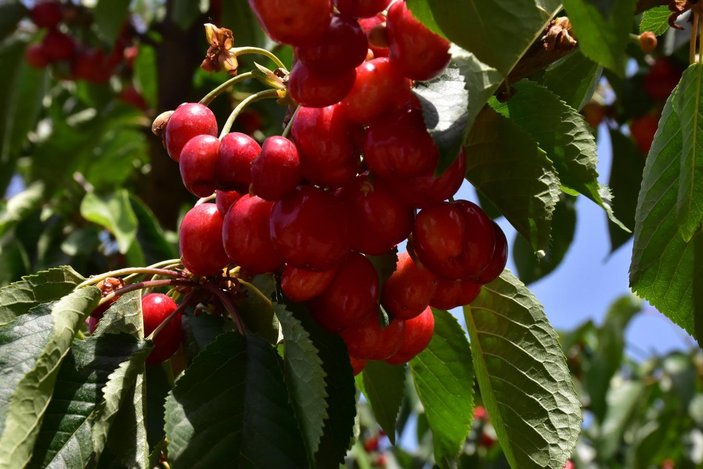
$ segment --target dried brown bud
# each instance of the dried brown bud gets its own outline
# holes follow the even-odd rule
[[[226,28],[220,28],[210,23],[205,24],[206,38],[210,45],[205,58],[201,64],[203,70],[211,72],[224,70],[233,76],[237,74],[238,64],[236,55],[233,50],[234,44],[234,37],[232,31]]]
[[[100,281],[97,285],[101,292],[102,296],[106,296],[111,293],[125,286],[124,282],[121,278],[113,277],[108,277],[107,279]]]
[[[153,121],[151,129],[153,134],[163,138],[164,131],[171,116],[174,112],[173,110],[169,110],[161,113]]]

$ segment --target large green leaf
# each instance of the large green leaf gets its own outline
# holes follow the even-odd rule
[[[637,0],[602,0],[598,1],[586,0],[564,0],[564,6],[571,22],[580,48],[587,57],[619,74],[624,76],[626,56],[625,52],[628,42]]]
[[[145,99],[152,109],[158,108],[158,70],[156,48],[142,44],[139,49],[139,52],[135,61],[134,66],[135,86]]]
[[[410,367],[417,394],[423,406],[432,434],[435,459],[440,466],[451,466],[451,461],[456,460],[469,432],[473,418],[473,388],[474,374],[473,365],[470,359],[471,352],[465,333],[454,316],[444,310],[433,310],[435,319],[434,334],[430,343],[424,351],[411,360]]]
[[[641,33],[648,31],[650,31],[659,36],[665,33],[669,28],[669,17],[672,13],[666,5],[662,5],[650,9],[644,12],[642,16],[639,29]]]
[[[15,31],[20,21],[27,13],[26,7],[18,1],[7,1],[0,5],[0,41],[4,40],[4,39]]]
[[[136,238],[137,230],[137,219],[130,202],[129,194],[127,190],[122,189],[105,196],[99,196],[92,192],[86,194],[81,203],[80,210],[81,214],[85,219],[95,223],[107,229],[114,235],[121,253],[127,253]]]
[[[580,431],[581,417],[580,404],[556,333],[548,321],[541,306],[524,285],[506,270],[500,277],[483,287],[479,297],[463,309],[470,337],[474,364],[483,401],[487,408],[505,455],[511,466],[523,468],[542,467],[562,467],[571,455]]]
[[[44,187],[42,183],[38,182],[29,186],[9,199],[6,204],[0,212],[0,237],[8,231],[22,221],[28,216],[40,208],[44,201]]]
[[[267,340],[272,344],[276,344],[279,339],[280,326],[274,310],[272,301],[276,291],[276,283],[274,275],[270,274],[263,274],[252,278],[250,285],[242,285],[246,293],[243,298],[239,298],[236,303],[237,310],[246,327],[251,331],[259,335]]]
[[[200,2],[189,0],[175,0],[172,4],[170,10],[172,16],[171,18],[173,22],[183,30],[189,29],[199,17],[201,13],[200,8]]]
[[[534,250],[546,250],[549,242],[552,215],[560,194],[559,180],[553,165],[543,150],[539,148],[535,141],[513,121],[502,116],[487,106],[479,115],[469,136],[465,149],[467,156],[467,178],[476,188],[482,196],[488,199],[529,242]]]
[[[99,0],[93,12],[98,31],[105,39],[110,44],[114,43],[120,32],[129,13],[130,0]]]
[[[598,460],[604,462],[609,461],[621,446],[623,434],[627,428],[632,416],[636,411],[640,403],[640,399],[645,389],[644,381],[622,381],[609,390],[607,398],[607,413],[601,426],[599,427],[595,444]]]
[[[138,223],[136,238],[143,253],[147,264],[152,264],[167,259],[178,257],[178,251],[177,246],[169,241],[163,229],[159,223],[151,209],[134,194],[130,194],[130,202]]]
[[[302,467],[306,465],[305,448],[289,403],[277,353],[266,341],[254,335],[244,337],[234,333],[227,333],[222,335],[195,359],[184,375],[180,377],[166,401],[166,433],[169,439],[169,454],[173,467],[244,466],[275,467]]]
[[[393,365],[380,361],[369,361],[363,370],[364,393],[372,407],[375,418],[390,440],[394,445],[396,436],[395,431],[397,419],[402,401],[404,392],[406,374],[404,365]]]
[[[21,316],[0,329],[0,341],[4,350],[1,356],[3,361],[10,361],[2,364],[2,375],[9,378],[0,389],[0,466],[23,467],[30,459],[43,417],[52,394],[61,362],[66,355],[76,332],[90,312],[97,304],[101,293],[96,287],[87,287],[75,291],[55,302],[42,304],[34,308],[31,314]]]
[[[580,110],[590,100],[600,81],[602,70],[601,66],[584,56],[582,52],[577,49],[569,55],[547,67],[542,80],[543,84],[558,96],[571,107]]]

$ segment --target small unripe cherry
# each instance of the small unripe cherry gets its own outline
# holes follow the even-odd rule
[[[187,142],[181,151],[179,162],[180,173],[185,187],[193,194],[199,197],[207,197],[214,193],[215,189],[216,167],[220,142],[216,137],[209,135],[197,135]]]
[[[187,269],[195,275],[206,276],[219,274],[229,261],[223,246],[222,236],[223,218],[217,208],[216,204],[210,203],[204,203],[194,207],[187,212],[181,223],[179,233],[179,245],[183,263]]]
[[[170,117],[166,126],[165,136],[166,148],[170,157],[176,161],[179,161],[181,150],[189,140],[198,135],[207,135],[216,136],[218,128],[216,118],[209,108],[199,103],[182,103],[174,112]]]
[[[398,351],[402,341],[402,337],[405,321],[399,320],[391,320],[387,327],[383,327],[377,314],[368,316],[362,320],[359,324],[342,330],[340,334],[346,345],[350,355],[361,359],[383,360],[390,357]]]
[[[387,362],[393,364],[401,364],[409,361],[424,350],[429,344],[433,335],[435,322],[433,313],[430,307],[427,307],[422,313],[414,318],[404,321],[404,326],[401,338],[401,343],[395,354],[385,360]]]
[[[151,364],[158,364],[168,359],[174,354],[181,344],[183,337],[181,326],[181,314],[176,314],[158,334],[154,339],[154,347],[150,354],[146,359],[146,363]],[[178,308],[177,304],[168,296],[160,293],[151,293],[144,296],[141,301],[144,327],[144,333],[145,337],[149,335]]]
[[[267,137],[263,144],[261,152],[254,160],[251,165],[251,171],[252,189],[255,194],[263,199],[271,201],[279,200],[294,189],[302,179],[302,173],[300,159],[296,145],[285,137],[279,136]]]
[[[302,106],[313,107],[325,107],[339,102],[347,95],[354,85],[356,70],[352,68],[337,70],[329,70],[323,73],[314,71],[301,62],[296,62],[289,76],[288,91],[292,99]]]
[[[650,31],[645,31],[639,36],[639,40],[640,46],[643,52],[648,54],[653,52],[657,49],[658,41],[656,35]]]
[[[220,142],[219,155],[216,168],[216,177],[217,185],[220,190],[235,190],[242,193],[248,192],[251,181],[251,166],[253,161],[261,152],[261,146],[251,136],[238,132],[231,132],[224,136]]]
[[[337,269],[333,268],[329,270],[318,271],[314,271],[289,265],[286,265],[281,275],[281,289],[288,299],[294,302],[300,302],[307,301],[323,293],[331,283],[336,273]]]
[[[394,319],[410,319],[420,314],[428,306],[436,288],[437,282],[435,275],[413,260],[407,252],[398,254],[398,260],[396,264],[396,269],[386,282],[382,296],[382,304]]]

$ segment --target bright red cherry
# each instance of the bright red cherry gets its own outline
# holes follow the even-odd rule
[[[316,43],[324,33],[331,19],[332,7],[330,0],[249,0],[249,5],[256,15],[267,34],[276,41],[297,46]]]
[[[451,59],[449,52],[450,42],[429,30],[419,21],[413,15],[404,2],[398,1],[391,6],[388,12],[387,19],[388,35],[390,50],[390,58],[393,64],[397,66],[405,76],[414,80],[428,80],[436,76],[444,69]]]
[[[30,9],[29,14],[30,18],[34,24],[41,28],[45,28],[49,29],[54,28],[62,21],[62,11],[60,2],[53,0],[48,1],[42,1],[37,3],[34,7]]]
[[[401,344],[404,326],[404,321],[400,320],[391,320],[387,327],[383,327],[378,316],[379,315],[369,315],[357,325],[343,330],[340,334],[347,346],[348,351],[351,356],[364,359],[383,360],[393,355],[399,348]]]
[[[382,304],[394,319],[410,319],[420,314],[428,306],[436,288],[436,276],[414,260],[407,252],[399,253],[396,269],[386,282],[382,296]]]
[[[659,115],[650,113],[633,119],[630,124],[630,133],[635,142],[643,154],[648,154],[654,139],[655,134],[658,127]]]
[[[323,293],[331,283],[336,273],[336,268],[322,271],[314,271],[288,265],[286,265],[283,270],[281,277],[281,289],[288,299],[294,302],[301,302],[309,300]]]
[[[298,184],[302,177],[300,158],[295,144],[283,136],[273,136],[267,138],[263,144],[261,153],[252,163],[251,167],[252,189],[255,194],[264,199],[274,201],[280,199],[293,190]]]
[[[364,18],[372,17],[386,9],[391,2],[391,0],[334,0],[334,4],[342,15]]]
[[[168,359],[174,354],[181,344],[183,337],[181,326],[181,313],[175,315],[154,339],[154,348],[146,359],[146,363],[151,364],[158,364]],[[157,327],[177,309],[177,305],[169,296],[159,293],[151,293],[144,296],[141,301],[144,327],[144,333],[145,337],[152,333]]]
[[[360,164],[359,152],[354,143],[354,134],[357,129],[345,116],[339,104],[321,108],[300,107],[291,128],[291,135],[298,149],[302,167],[303,175],[309,182],[323,186],[340,187],[353,179],[357,172]]]
[[[355,68],[365,60],[368,48],[368,43],[366,35],[356,20],[352,18],[335,15],[321,39],[313,45],[297,47],[295,51],[297,58],[312,70],[323,73],[331,70]]]
[[[197,135],[187,142],[181,151],[179,162],[180,173],[185,186],[190,192],[199,197],[207,197],[214,193],[215,189],[216,167],[220,142],[216,137],[209,135]]]
[[[275,203],[272,210],[270,222],[270,229],[275,248],[286,262],[294,266],[316,270],[329,270],[350,251],[349,209],[343,201],[326,192],[311,186],[299,186],[295,191]]]
[[[495,247],[490,261],[477,278],[478,283],[484,284],[489,283],[499,276],[503,271],[507,262],[508,248],[506,236],[498,224],[492,221],[492,225],[494,230],[494,235]]]
[[[331,283],[321,294],[310,301],[309,306],[314,318],[325,328],[330,331],[337,332],[355,325],[368,316],[377,316],[379,288],[378,276],[374,267],[363,255],[354,253],[347,256],[339,266]]]
[[[362,145],[365,161],[370,170],[376,175],[383,178],[401,178],[417,176],[434,170],[438,161],[438,150],[432,138],[426,129],[422,114],[419,110],[411,109],[394,113],[378,119],[369,125],[365,132]]]
[[[214,203],[204,203],[190,209],[186,214],[181,222],[179,236],[179,245],[183,263],[187,269],[196,275],[206,276],[219,274],[229,261],[223,246],[222,238],[223,218]]]
[[[477,297],[480,292],[480,284],[470,280],[448,280],[437,277],[437,286],[434,294],[430,300],[430,306],[441,309],[448,310],[460,306],[468,305]]]
[[[327,71],[323,73],[314,71],[301,62],[296,62],[289,76],[288,89],[291,97],[300,105],[310,107],[325,107],[336,103],[343,99],[349,92],[354,84],[356,73],[354,68]]]
[[[50,61],[45,52],[41,44],[33,44],[29,45],[25,51],[25,58],[27,62],[31,67],[40,69],[44,68],[48,65]]]
[[[192,138],[198,135],[207,135],[216,136],[218,128],[216,118],[209,108],[199,103],[182,103],[174,112],[169,119],[165,131],[165,143],[169,156],[176,161],[179,160],[181,151],[184,145]]]
[[[251,181],[251,165],[254,160],[261,152],[261,147],[253,138],[243,133],[235,132],[231,132],[223,137],[220,144],[219,155],[216,171],[217,187],[222,190],[235,190],[243,193],[248,192]]]
[[[661,57],[656,60],[647,73],[644,78],[644,87],[646,92],[653,100],[660,101],[665,101],[669,96],[680,80],[682,73],[682,69],[678,66],[669,58],[665,57]]]
[[[44,52],[51,62],[70,60],[73,57],[76,50],[76,43],[72,37],[64,33],[57,30],[49,30],[42,40],[42,45]]]
[[[434,330],[434,316],[430,307],[427,307],[421,314],[414,318],[405,321],[401,343],[399,348],[394,355],[386,359],[386,362],[393,364],[399,364],[406,363],[424,350],[429,344],[432,338]]]
[[[369,18],[361,18],[358,20],[360,25],[366,34],[370,49],[373,53],[374,58],[388,57],[390,52],[388,47],[386,21],[386,17],[382,13]]]
[[[224,218],[227,212],[232,205],[243,195],[236,191],[225,191],[215,190],[216,197],[215,199],[218,210],[223,217]]]
[[[245,194],[229,210],[224,219],[222,238],[225,251],[232,262],[237,264],[250,274],[255,275],[263,273],[276,271],[282,263],[280,258],[274,250],[270,234],[269,225],[272,203],[255,196]]]
[[[355,376],[362,372],[368,361],[369,360],[356,358],[350,356],[350,362],[354,376]]]

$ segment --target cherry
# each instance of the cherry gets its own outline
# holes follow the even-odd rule
[[[190,209],[184,217],[180,225],[179,244],[182,260],[186,268],[195,275],[207,276],[218,274],[228,264],[228,258],[223,246],[222,238],[223,218],[217,208],[216,204],[210,203],[204,203]]]
[[[284,294],[293,302],[301,302],[309,300],[323,293],[331,283],[336,273],[336,268],[322,271],[314,271],[288,265],[286,265],[283,270],[281,277],[281,288]]]
[[[494,235],[495,247],[490,261],[477,278],[477,283],[484,284],[489,283],[499,276],[503,271],[507,262],[508,249],[506,236],[498,224],[492,221],[492,225],[494,230]]]
[[[384,287],[382,297],[382,304],[394,319],[410,319],[420,314],[428,306],[436,288],[436,276],[413,260],[407,252],[398,254],[398,260],[396,264],[396,269],[388,279]]]
[[[309,306],[314,318],[326,329],[333,332],[337,332],[356,325],[367,316],[377,317],[377,310],[379,290],[378,276],[375,269],[368,259],[361,254],[353,253],[346,257],[339,266],[331,283],[321,294],[310,301]]]
[[[430,307],[427,307],[422,313],[414,318],[405,321],[404,329],[401,335],[401,344],[397,351],[384,361],[393,364],[401,364],[409,361],[424,350],[430,344],[434,330],[434,316]]]
[[[251,165],[254,160],[261,152],[261,147],[254,139],[243,133],[233,132],[225,135],[220,142],[219,155],[216,167],[216,179],[218,188],[222,190],[235,190],[243,193],[248,191],[251,183]]]
[[[495,245],[495,235],[491,220],[479,207],[471,202],[461,200],[454,203],[444,203],[424,209],[417,216],[413,233],[413,246],[419,260],[432,272],[447,279],[477,279],[489,263],[493,254]]]
[[[165,135],[166,148],[169,155],[173,160],[178,161],[183,147],[190,139],[198,135],[207,135],[216,136],[218,128],[216,118],[209,108],[199,103],[182,103],[174,112],[170,117],[166,126]]]
[[[72,64],[72,72],[75,80],[86,80],[91,83],[104,83],[108,82],[112,74],[114,67],[109,66],[107,57],[102,49],[95,48],[91,48],[77,53]]]
[[[386,9],[391,2],[391,0],[334,0],[334,4],[342,15],[365,18],[372,17]]]
[[[607,115],[607,109],[604,105],[599,103],[595,101],[590,101],[581,109],[581,113],[583,116],[585,121],[593,128],[597,128]]]
[[[118,99],[126,104],[127,104],[143,111],[148,109],[149,106],[144,97],[134,86],[130,84],[123,88],[119,94]]]
[[[356,76],[353,86],[341,103],[345,113],[352,122],[363,125],[367,125],[385,113],[400,108],[407,100],[411,94],[410,87],[410,81],[403,77],[392,65],[387,58],[378,58],[363,63],[356,68]]]
[[[61,5],[58,1],[50,0],[48,1],[38,2],[34,7],[30,9],[29,14],[30,18],[34,24],[41,28],[45,28],[49,29],[54,28],[62,21],[62,12]]]
[[[414,80],[428,80],[436,76],[444,69],[451,59],[449,52],[450,42],[429,30],[419,21],[413,15],[404,2],[398,0],[390,8],[387,15],[387,23],[391,63],[397,66],[405,76]]]
[[[295,188],[302,178],[301,164],[297,149],[294,143],[282,136],[271,136],[264,141],[261,152],[256,159],[252,162],[251,169],[252,189],[255,194],[264,199],[274,201],[280,199]]]
[[[644,87],[646,92],[653,100],[660,101],[665,101],[669,96],[680,80],[682,72],[681,68],[670,59],[666,57],[661,57],[656,60],[647,73],[644,78]]]
[[[645,155],[649,153],[658,125],[659,116],[651,113],[633,119],[629,125],[632,138],[634,139],[638,147]]]
[[[154,348],[146,359],[146,363],[151,364],[158,364],[163,362],[172,356],[179,347],[182,341],[183,337],[181,326],[181,314],[176,314],[160,332],[154,338]],[[159,293],[151,293],[144,296],[141,301],[144,327],[144,335],[147,336],[153,332],[157,327],[177,309],[177,305],[169,296]]]
[[[405,322],[400,320],[392,320],[387,327],[383,327],[378,316],[374,314],[365,317],[359,324],[341,331],[340,335],[345,342],[350,356],[364,359],[383,360],[393,355],[399,348],[401,344],[403,331]]]
[[[47,56],[42,45],[40,44],[33,44],[29,45],[25,51],[25,60],[31,67],[40,69],[45,67],[49,64],[50,60]]]
[[[404,205],[379,181],[371,182],[367,173],[359,176],[340,191],[340,196],[348,202],[351,209],[353,222],[352,248],[369,255],[382,255],[407,238],[413,227],[414,211]]]
[[[273,249],[269,228],[269,220],[273,203],[247,193],[231,206],[224,218],[222,239],[225,251],[232,262],[237,264],[250,274],[255,275],[263,273],[276,271],[282,263],[280,258]]]
[[[57,30],[49,30],[42,40],[42,45],[44,52],[49,60],[53,62],[69,60],[73,57],[76,50],[76,44],[73,38],[70,36]]]
[[[412,109],[398,112],[388,115],[371,123],[365,132],[362,145],[366,164],[373,173],[383,178],[418,176],[434,170],[438,161],[438,150],[432,138],[426,129],[422,114],[419,110]]]
[[[312,70],[323,73],[330,70],[355,68],[365,60],[368,48],[368,41],[365,33],[356,20],[335,15],[321,39],[313,45],[297,47],[295,51],[297,58]]]
[[[329,0],[249,0],[249,4],[267,34],[276,41],[297,46],[317,43],[323,35],[331,19],[332,7]]]
[[[350,251],[349,209],[344,202],[321,190],[310,186],[298,186],[291,194],[275,203],[271,212],[270,228],[274,246],[284,260],[294,266],[316,270],[329,270]]]
[[[293,99],[302,106],[315,107],[324,107],[337,103],[346,96],[354,84],[356,73],[354,68],[329,71],[323,73],[313,71],[302,62],[296,62],[289,76],[288,91]]]
[[[358,20],[360,25],[366,34],[370,50],[372,51],[374,58],[388,57],[390,52],[388,47],[386,21],[386,17],[382,13],[369,18],[361,18]]]
[[[354,376],[355,376],[362,372],[368,361],[369,360],[356,358],[351,356],[349,357],[352,368],[352,369]]]
[[[345,116],[339,104],[320,108],[300,107],[292,124],[291,133],[299,152],[303,174],[306,179],[312,183],[324,186],[338,187],[352,180],[358,171],[360,161],[359,154],[354,143],[354,132],[356,128]]]
[[[644,53],[648,54],[654,52],[656,49],[658,44],[658,40],[656,36],[652,31],[646,31],[639,35],[639,39],[640,47]]]
[[[217,208],[221,215],[224,217],[229,209],[238,199],[243,195],[236,191],[225,191],[215,190],[216,197],[215,199]]]
[[[190,192],[199,197],[209,197],[215,190],[216,166],[220,142],[216,137],[204,134],[195,136],[185,144],[181,151],[179,162],[180,173],[185,186]]]
[[[468,305],[477,297],[480,292],[481,285],[471,280],[448,280],[437,277],[437,284],[436,289],[429,303],[432,307],[447,310],[460,306]]]

